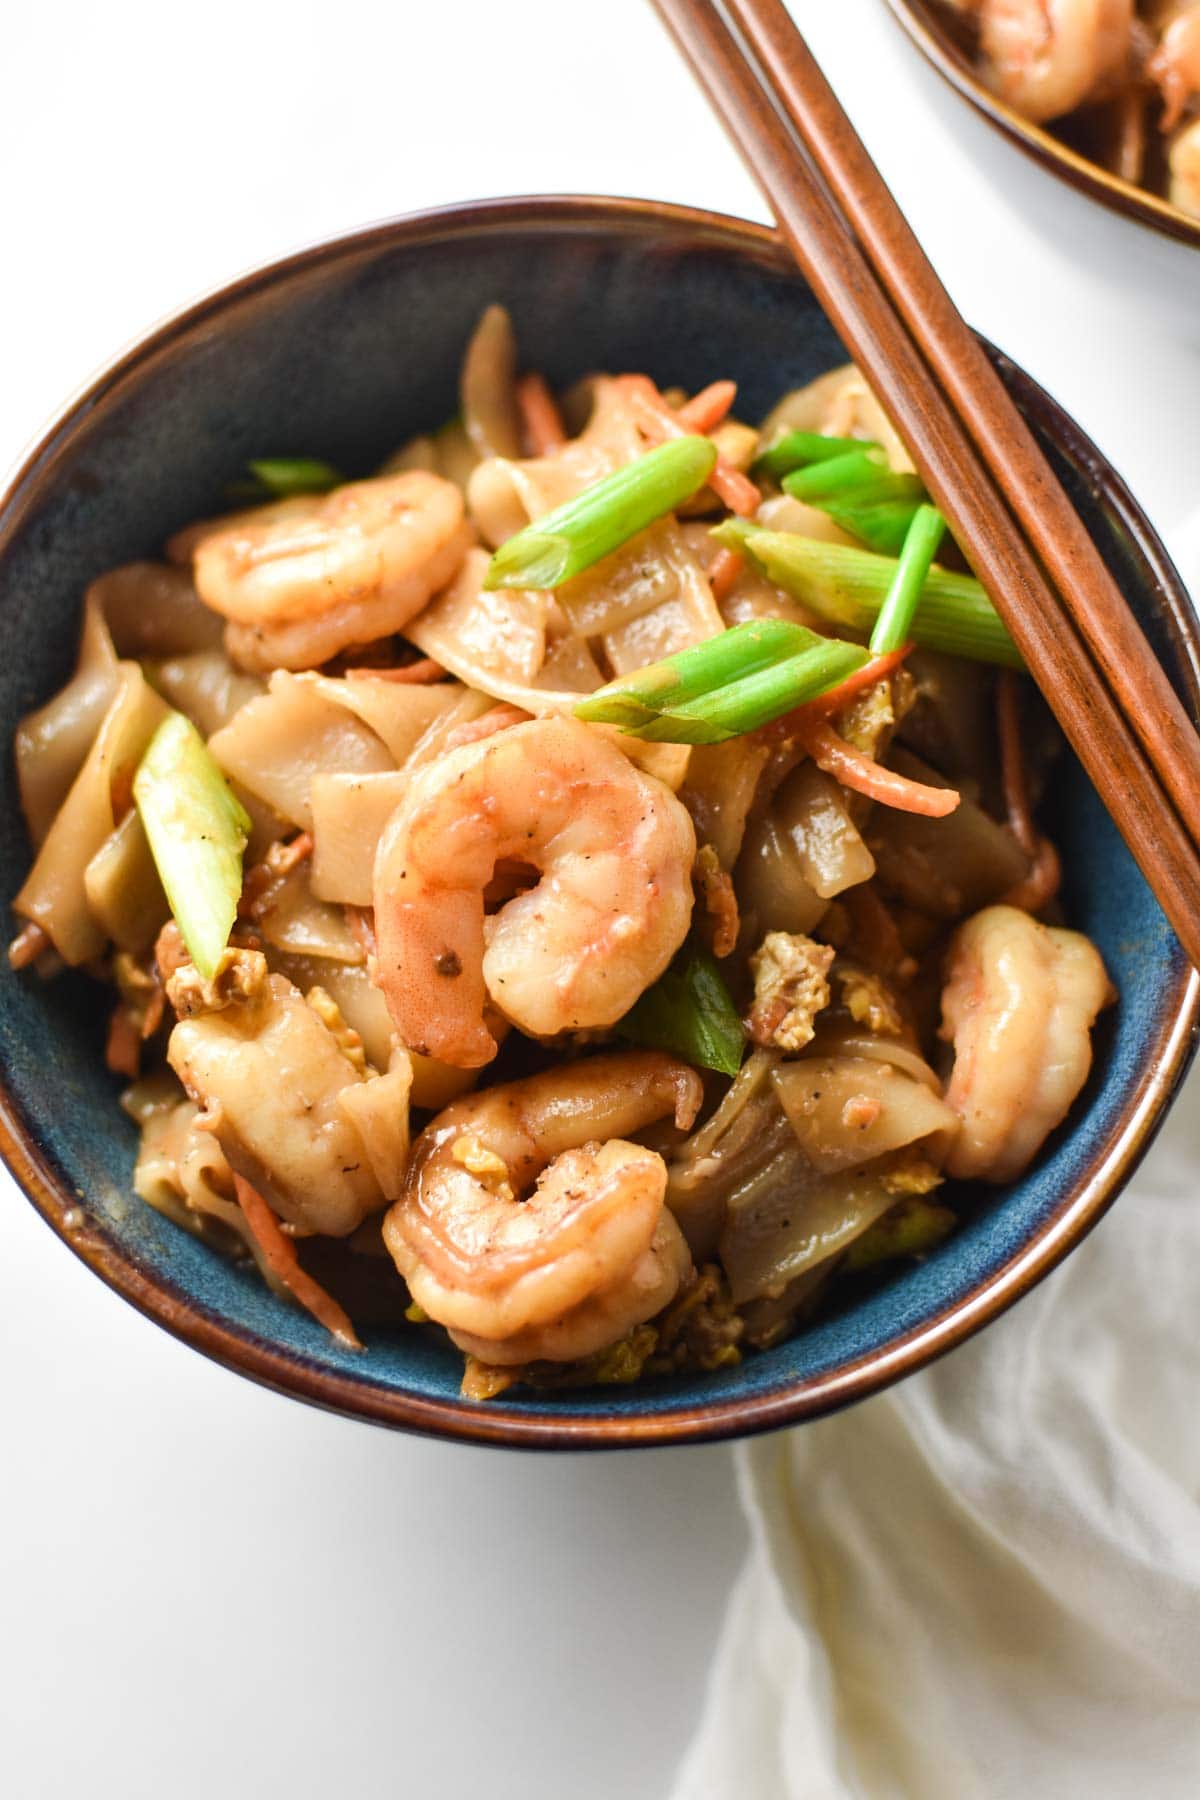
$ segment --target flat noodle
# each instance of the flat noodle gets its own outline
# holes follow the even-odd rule
[[[13,904],[15,912],[41,926],[67,964],[78,965],[101,955],[107,938],[88,907],[85,870],[127,809],[134,772],[156,728],[166,714],[166,704],[151,690],[136,662],[118,664],[118,687],[86,758],[44,840],[34,866]]]
[[[310,678],[281,671],[272,675],[266,693],[241,708],[231,721],[210,739],[209,748],[224,771],[289,822],[311,830],[313,825],[310,797],[311,778],[319,771],[369,772],[395,768],[394,759],[382,740],[349,709],[327,698]]]
[[[107,572],[91,583],[85,598],[94,601],[107,621],[118,655],[133,658],[167,658],[221,648],[225,622],[199,599],[188,571],[165,563],[137,562]]]
[[[825,901],[873,877],[876,863],[855,823],[844,788],[833,778],[808,761],[801,763],[777,790],[771,814],[791,845],[801,874],[815,893]]]
[[[293,871],[270,894],[263,908],[256,916],[256,928],[264,942],[280,950],[342,963],[362,963],[363,953],[349,929],[342,906],[328,904],[312,892],[308,868],[302,866]]]
[[[768,447],[791,429],[877,441],[883,446],[890,468],[899,472],[913,472],[914,466],[896,430],[857,367],[848,363],[785,395],[769,413],[761,428],[761,442]]]
[[[310,791],[314,852],[311,881],[314,894],[327,901],[363,907],[373,906],[373,870],[377,846],[386,824],[409,787],[410,773],[402,769],[370,774],[318,774],[313,777]]]
[[[458,729],[486,713],[492,704],[486,695],[452,682],[435,690],[444,698],[422,733],[410,747],[402,768],[370,773],[314,774],[310,789],[314,851],[312,870],[313,892],[322,899],[363,907],[373,905],[373,868],[377,844],[388,819],[405,794],[412,771],[435,759]]]
[[[413,1066],[409,1052],[399,1047],[393,1051],[387,1072],[339,1093],[338,1106],[353,1124],[362,1142],[381,1192],[389,1202],[397,1199],[402,1191],[410,1144],[409,1109],[413,1083]]]
[[[122,1099],[141,1125],[141,1137],[133,1178],[134,1192],[155,1210],[192,1235],[211,1240],[227,1250],[243,1249],[251,1253],[267,1286],[282,1296],[286,1291],[266,1261],[235,1199],[232,1172],[213,1133],[195,1128],[199,1110],[195,1103],[182,1098],[177,1084],[168,1076],[165,1084],[159,1076],[139,1083]],[[164,1097],[148,1104],[139,1104],[138,1095],[158,1084]]]
[[[402,766],[426,734],[461,702],[462,690],[454,683],[410,684],[391,681],[385,676],[357,673],[339,680],[312,674],[298,676],[316,693],[354,715],[370,728],[387,748],[396,766]]]
[[[719,1248],[735,1303],[780,1296],[797,1277],[837,1256],[896,1203],[897,1193],[888,1183],[888,1166],[868,1166],[822,1177],[815,1176],[798,1147],[782,1151],[764,1167],[758,1180],[732,1196]]]
[[[168,1059],[190,1092],[204,1100],[208,1117],[232,1169],[252,1183],[282,1217],[303,1230],[336,1237],[346,1236],[384,1202],[353,1125],[337,1104],[341,1091],[364,1079],[321,1014],[280,975],[270,975],[261,993],[218,1010],[180,1018],[169,1039]]]
[[[398,1042],[384,996],[370,979],[366,965],[353,965],[281,953],[268,948],[268,964],[304,992],[321,986],[335,1002],[347,1026],[358,1033],[368,1062],[376,1069],[387,1069]],[[460,1070],[410,1051],[413,1072],[411,1102],[414,1108],[437,1112],[474,1086],[480,1071]]]
[[[175,708],[189,718],[206,739],[227,724],[244,705],[266,692],[266,683],[262,678],[237,669],[221,649],[209,649],[173,657],[148,665],[147,674],[152,684]]]
[[[90,592],[85,604],[78,660],[73,678],[51,701],[22,719],[15,734],[15,755],[22,806],[35,848],[41,845],[84,762],[103,721],[121,686],[120,666],[103,612]]]
[[[469,553],[457,577],[406,628],[406,635],[427,655],[458,674],[469,669],[468,679],[478,684],[488,680],[528,685],[537,678],[545,661],[547,597],[541,592],[513,590],[486,591],[481,584],[489,561],[485,553],[476,549]]]
[[[602,635],[603,649],[615,676],[623,675],[720,633],[725,627],[710,587],[676,520],[667,517],[607,561],[636,569],[639,554],[645,558],[648,548],[665,573],[657,602],[649,609],[635,615]],[[558,594],[561,603],[570,583]]]
[[[136,954],[150,948],[169,915],[169,908],[141,820],[136,810],[130,810],[87,863],[83,877],[85,895],[89,911],[106,938],[119,948]]]
[[[959,1121],[934,1086],[914,1078],[888,1062],[857,1056],[809,1056],[776,1067],[771,1079],[810,1166],[823,1176],[858,1166],[910,1145],[922,1142],[929,1160],[939,1165],[949,1143],[957,1133]]]
[[[709,635],[721,625],[714,609],[712,626],[704,600],[710,596],[698,558],[692,553],[682,530],[671,517],[658,521],[557,590],[555,596],[573,631],[580,637],[605,638],[647,615],[678,604],[682,597],[692,598],[698,619],[705,618],[711,628],[697,635]]]
[[[493,458],[477,465],[467,486],[468,509],[485,543],[494,548],[531,522],[642,453],[646,449],[627,399],[612,378],[600,376],[592,379],[592,412],[581,434],[551,456],[526,459]]]
[[[742,736],[719,744],[693,747],[686,780],[679,794],[692,816],[699,840],[713,845],[723,869],[731,870],[738,859],[760,776],[771,754],[768,746],[755,738]]]
[[[533,686],[548,690],[570,691],[579,695],[590,693],[603,684],[604,676],[588,644],[582,639],[568,633],[551,642],[544,661]]]

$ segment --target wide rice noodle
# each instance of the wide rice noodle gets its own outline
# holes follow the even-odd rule
[[[41,926],[67,964],[79,965],[101,955],[107,939],[88,906],[84,872],[118,824],[118,805],[123,813],[128,806],[133,776],[152,735],[166,713],[165,703],[150,689],[137,662],[119,662],[115,693],[86,757],[43,842],[31,872],[13,903],[15,912]]]

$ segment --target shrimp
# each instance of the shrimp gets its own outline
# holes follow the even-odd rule
[[[1162,129],[1169,132],[1179,123],[1189,103],[1200,91],[1200,4],[1179,5],[1173,3],[1161,13],[1162,33],[1158,46],[1147,62],[1147,73],[1160,89],[1164,102]]]
[[[517,1027],[536,1038],[615,1024],[664,970],[686,935],[693,904],[691,869],[696,849],[692,818],[667,787],[635,767],[605,736],[571,717],[549,717],[510,727],[480,742],[458,747],[417,772],[379,841],[374,873],[378,979],[403,1043],[462,1069],[482,1066],[496,1053],[496,1041],[483,1020],[487,998]],[[538,883],[485,919],[485,891],[500,861],[515,861],[541,871]]]
[[[1030,1162],[1050,1132],[1062,1121],[1085,1081],[1091,1065],[1090,1030],[1099,1011],[1115,997],[1099,953],[1087,938],[1076,932],[1046,927],[1014,907],[996,904],[973,916],[958,930],[950,946],[941,1035],[954,1043],[955,1061],[945,1100],[963,1123],[944,1166],[954,1177],[1003,1183],[1015,1178]]]
[[[350,645],[370,642],[401,629],[457,572],[473,539],[459,488],[435,474],[414,470],[345,485],[324,496],[295,496],[180,535],[167,548],[175,558],[192,555],[196,588],[203,602],[229,620],[224,638],[229,656],[247,670],[304,669],[320,665]]]
[[[1060,117],[1087,100],[1099,98],[1128,62],[1133,24],[1133,0],[975,0],[957,10],[972,12],[978,19],[984,79],[997,95],[1025,117],[1038,123]]]
[[[417,1305],[448,1330],[457,1346],[491,1364],[578,1360],[602,1350],[669,1305],[692,1269],[690,1250],[665,1202],[668,1172],[660,1155],[624,1138],[670,1115],[685,1130],[702,1104],[702,1081],[692,1069],[657,1051],[598,1056],[459,1100],[435,1119],[414,1144],[402,1195],[383,1219],[383,1238]]]

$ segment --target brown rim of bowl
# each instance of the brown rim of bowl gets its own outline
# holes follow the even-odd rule
[[[1018,147],[1065,182],[1093,200],[1175,240],[1200,248],[1200,223],[1159,195],[1122,179],[1076,151],[1048,131],[1019,114],[986,88],[968,59],[948,37],[931,0],[885,0],[897,22],[943,78]]]
[[[1148,1146],[1188,1062],[1200,1015],[1200,974],[1181,973],[1160,1013],[1153,1044],[1138,1086],[1087,1173],[1070,1184],[1035,1236],[963,1302],[951,1305],[886,1348],[772,1394],[731,1397],[639,1416],[605,1413],[562,1416],[551,1410],[430,1399],[332,1372],[226,1323],[168,1279],[152,1277],[98,1228],[49,1160],[0,1078],[0,1153],[25,1193],[56,1233],[106,1283],[153,1321],[223,1366],[287,1395],[357,1419],[472,1443],[545,1450],[670,1445],[740,1436],[801,1422],[867,1397],[945,1353],[1005,1310],[1049,1272],[1101,1217]],[[696,208],[607,196],[533,196],[468,203],[409,215],[323,242],[245,275],[153,328],[73,399],[30,450],[0,498],[0,519],[11,510],[12,521],[0,534],[0,557],[19,518],[71,447],[72,429],[151,360],[182,347],[183,339],[228,306],[293,275],[397,245],[545,224],[644,229],[656,227],[793,273],[791,258],[770,228]],[[1200,703],[1200,640],[1186,594],[1165,552],[1123,483],[1086,437],[1031,378],[1012,371],[1019,403],[1081,462],[1144,555],[1188,667],[1192,709]]]

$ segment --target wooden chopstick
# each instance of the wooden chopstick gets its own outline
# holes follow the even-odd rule
[[[1087,531],[983,349],[958,312],[800,34],[780,0],[727,0],[728,8],[772,82],[776,98],[803,141],[895,305],[1001,487],[1028,540],[1065,601],[1076,626],[1172,798],[1191,836],[1200,843],[1200,739]]]
[[[1200,856],[1116,700],[1091,662],[1068,612],[1025,541],[966,427],[925,363],[858,244],[779,112],[776,101],[709,0],[654,0],[661,14],[771,205],[780,228],[818,298],[904,438],[923,477],[980,577],[1193,963],[1200,966]],[[748,14],[751,0],[736,0]]]

